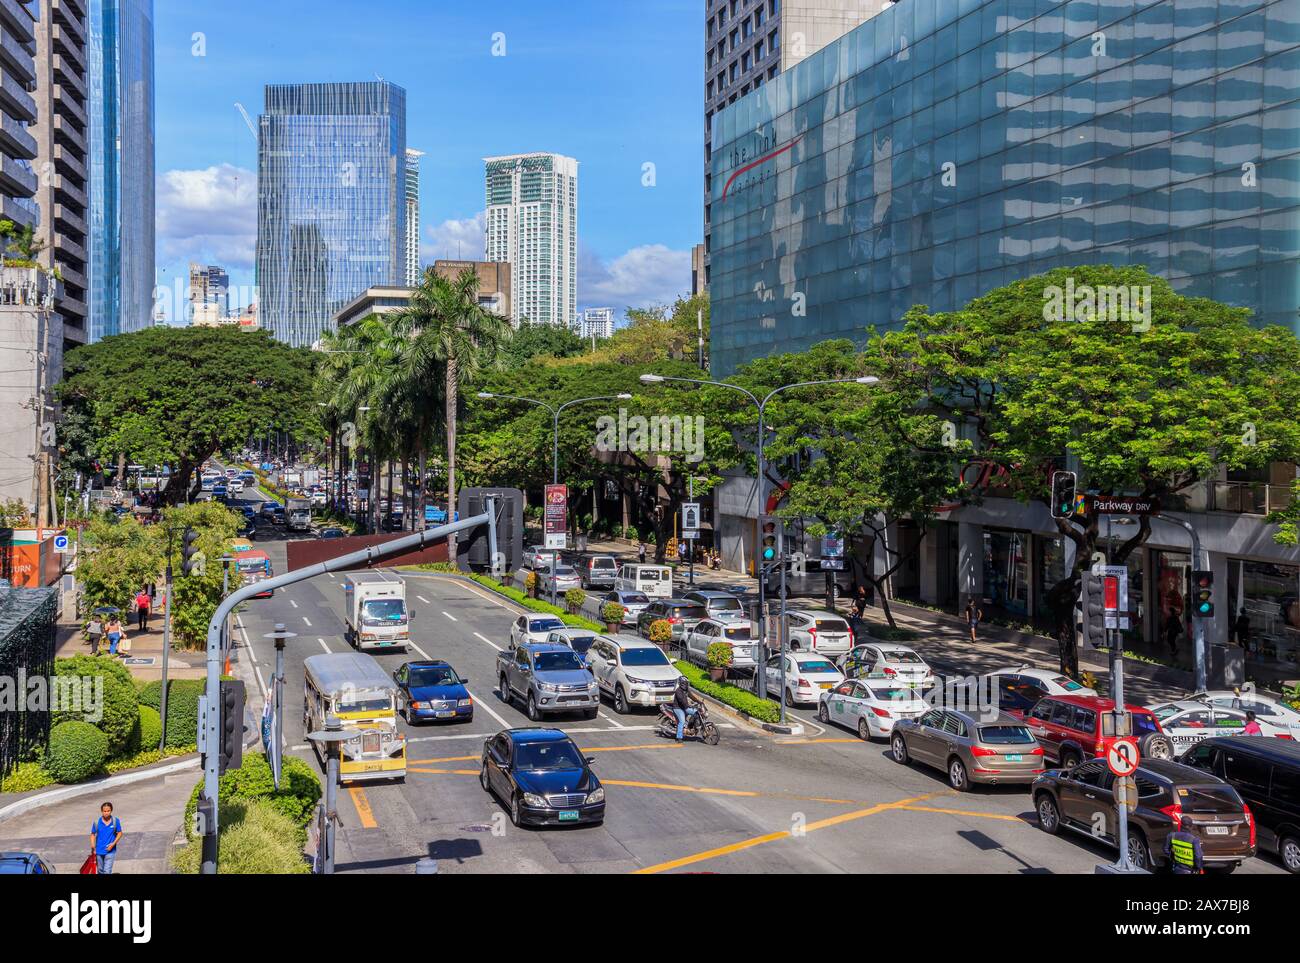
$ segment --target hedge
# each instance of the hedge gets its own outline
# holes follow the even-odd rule
[[[281,789],[275,790],[270,765],[263,753],[253,753],[244,755],[241,768],[227,771],[221,778],[219,785],[219,809],[224,810],[228,803],[264,800],[298,826],[305,826],[310,820],[322,793],[320,778],[310,765],[297,757],[287,756],[282,758]],[[185,822],[187,834],[192,832],[193,820],[203,782],[196,784],[186,809]]]
[[[65,721],[54,727],[50,736],[49,749],[44,760],[45,769],[55,781],[66,784],[84,781],[102,770],[109,756],[109,744],[107,735],[91,723],[77,721]]]
[[[758,697],[750,691],[728,683],[715,683],[710,679],[705,671],[688,662],[678,661],[673,663],[683,675],[687,677],[693,688],[720,701],[752,718],[765,722],[777,722],[780,718],[780,706],[772,700]]]
[[[604,632],[604,626],[579,616],[569,614],[562,609],[539,600],[528,597],[525,593],[501,583],[487,576],[471,574],[470,579],[532,611],[541,614],[553,615],[561,619],[565,625],[581,628],[597,632]]]
[[[138,728],[139,734],[138,747],[145,751],[159,749],[162,733],[161,719],[158,711],[147,705],[141,705],[138,711],[139,724]]]
[[[173,679],[168,684],[167,725],[166,745],[170,747],[190,745],[197,743],[198,709],[199,698],[205,693],[206,681],[201,679],[191,680]],[[142,689],[139,696],[139,704],[161,712],[161,680],[154,680]],[[142,742],[143,748],[148,748],[148,744]]]
[[[104,656],[80,655],[56,660],[54,670],[55,677],[79,679],[103,679],[102,705],[98,704],[97,693],[78,689],[77,697],[81,702],[81,708],[76,711],[63,710],[52,714],[50,723],[55,726],[68,721],[88,722],[102,731],[107,738],[109,755],[117,755],[131,750],[138,721],[138,700],[133,679],[126,667],[116,660]],[[86,705],[87,698],[94,700],[93,704]]]
[[[303,854],[305,833],[269,800],[241,800],[220,806],[220,872],[229,875],[292,875],[309,873],[310,867]],[[202,861],[202,839],[194,838],[176,854],[172,863],[179,873],[194,875],[199,873]]]

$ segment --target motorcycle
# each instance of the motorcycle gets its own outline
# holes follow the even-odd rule
[[[683,734],[684,738],[693,738],[710,745],[717,745],[720,739],[717,727],[708,717],[707,706],[700,704],[694,716],[688,718]],[[676,739],[678,721],[671,703],[660,705],[657,734],[664,737]]]

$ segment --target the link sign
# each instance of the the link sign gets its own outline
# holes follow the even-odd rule
[[[566,549],[567,515],[567,486],[562,484],[554,484],[545,486],[544,507],[544,549]]]

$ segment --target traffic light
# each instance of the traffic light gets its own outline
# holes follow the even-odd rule
[[[1057,471],[1052,474],[1051,481],[1051,515],[1055,518],[1071,518],[1075,513],[1075,508],[1077,485],[1077,477],[1074,472],[1066,471]]]
[[[203,574],[203,567],[199,549],[196,544],[199,537],[198,532],[187,526],[183,534],[181,555],[182,559],[181,571],[183,575]]]
[[[771,515],[763,515],[759,517],[760,539],[760,559],[762,563],[771,563],[776,561],[783,555],[783,534],[780,519]]]
[[[245,687],[242,681],[223,679],[220,683],[219,760],[219,773],[223,774],[229,769],[238,769],[242,764],[243,723],[245,700]]]
[[[1213,581],[1213,573],[1209,571],[1194,571],[1192,576],[1194,600],[1192,615],[1199,618],[1214,618]]]
[[[1106,577],[1086,571],[1081,577],[1082,631],[1084,643],[1093,648],[1109,648],[1105,622],[1106,616]]]

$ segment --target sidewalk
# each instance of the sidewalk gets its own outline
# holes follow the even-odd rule
[[[89,852],[89,832],[103,802],[113,802],[115,815],[121,820],[124,832],[114,872],[129,874],[157,874],[170,872],[168,859],[173,841],[181,830],[185,807],[200,775],[196,768],[186,771],[92,794],[53,803],[17,816],[0,824],[0,849],[36,853],[53,862],[60,873],[76,873]]]
[[[125,659],[119,656],[133,676],[144,681],[161,680],[163,643],[163,624],[161,612],[150,618],[150,630],[143,633],[136,631],[134,619],[129,625],[124,619],[125,638],[131,642],[130,656]],[[78,655],[89,655],[91,650],[82,633],[82,623],[70,618],[61,617],[56,630],[56,658],[66,658]],[[204,652],[181,652],[173,648],[168,658],[168,679],[202,679],[205,675]],[[100,656],[107,658],[108,646],[106,641],[100,645]]]

